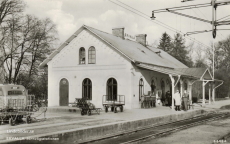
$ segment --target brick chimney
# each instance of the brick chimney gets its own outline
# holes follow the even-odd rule
[[[121,38],[124,39],[124,27],[119,27],[121,28],[114,28],[112,29],[112,33],[113,35]]]
[[[146,47],[146,38],[147,34],[138,34],[140,35],[136,35],[136,41]]]

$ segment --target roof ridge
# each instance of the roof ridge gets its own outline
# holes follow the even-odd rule
[[[104,31],[102,31],[98,29],[85,25],[83,26],[87,26],[85,27],[90,28],[104,33],[109,34],[115,37],[119,37],[117,36],[116,36],[110,33],[108,33]],[[141,45],[139,42],[133,40],[125,39],[121,39],[124,40],[131,42],[134,42]],[[145,49],[152,50],[146,46],[143,47],[147,48]]]
[[[96,30],[104,33],[112,35],[111,33],[108,33],[98,29],[85,25],[83,25],[84,27]]]

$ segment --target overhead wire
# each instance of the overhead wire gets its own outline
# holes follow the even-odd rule
[[[153,21],[149,19],[149,17],[150,16],[146,14],[128,5],[118,0],[115,1],[117,1],[134,10],[139,12],[148,17],[148,21],[149,20],[152,22],[158,24],[158,25],[162,26],[163,24],[163,28],[164,27],[168,29],[167,27],[171,28],[169,30],[173,31],[174,32],[179,33],[183,35],[185,35],[185,33],[181,32],[181,31],[174,28],[158,20],[155,20]],[[202,45],[206,47],[210,48],[210,46],[208,46],[199,41],[194,38],[190,36],[186,36],[185,38],[195,42],[199,44],[200,45]],[[131,11],[131,10],[126,8],[122,6],[120,7],[122,7],[126,9],[127,10]],[[113,2],[113,3],[118,5],[120,6],[119,4]],[[159,22],[157,23],[156,22],[156,21]],[[144,18],[146,19],[145,16]],[[158,23],[160,23],[162,24],[159,24]],[[143,17],[142,15],[141,17]]]
[[[173,32],[180,33],[180,34],[185,35],[186,34],[158,20],[154,20],[153,22],[149,17],[150,16],[118,0],[115,0],[118,1],[120,3],[123,4],[123,5],[121,5],[111,0],[108,0],[116,5],[120,6],[121,7],[127,10],[132,12],[132,13],[134,13],[145,19],[144,18],[158,25],[159,25],[166,28],[167,29],[174,32]],[[197,44],[207,47],[207,48],[212,48],[210,46],[208,46],[205,44],[195,39],[195,38],[189,36],[185,36],[185,38],[190,40],[196,42]],[[131,10],[127,8],[128,7],[130,8],[133,9],[133,10]],[[125,5],[124,7],[123,5]],[[126,5],[127,7],[125,7]],[[135,10],[134,12],[133,10]],[[144,17],[143,15],[145,15]],[[145,17],[146,16],[146,17]]]
[[[200,9],[198,9],[201,14],[207,19],[207,18]],[[224,39],[224,35],[223,37],[222,33],[220,33],[222,38],[223,39]],[[195,13],[196,14],[199,16],[201,16],[197,14],[195,10],[192,9]],[[206,22],[206,25],[210,26],[212,29],[212,26],[207,24]],[[195,3],[193,2],[192,2],[193,4]],[[217,35],[218,35],[218,34],[217,33]]]
[[[184,35],[186,34],[182,32],[162,22],[158,20],[153,20],[155,21],[150,20],[149,17],[150,16],[146,14],[126,4],[118,0],[115,0],[130,8],[135,10],[136,11],[137,11],[148,17],[148,18],[144,17],[143,16],[138,14],[140,16],[146,19],[151,21],[152,22],[157,24],[170,30],[177,33],[182,33],[180,34]],[[196,39],[189,36],[185,37],[185,38],[195,42],[199,44],[200,45],[202,45],[206,47],[210,48],[210,47],[197,40]],[[132,10],[128,9],[125,7],[118,4],[110,0],[108,1],[111,1],[113,3],[122,7],[125,8],[125,9],[130,11],[133,12]],[[135,11],[134,13],[136,13]]]
[[[230,19],[230,18],[226,18],[228,19],[225,19],[225,21]]]
[[[182,32],[181,31],[174,28],[158,20],[153,20],[156,21],[164,25],[163,28],[165,26],[170,28],[171,29],[176,30],[174,32],[183,34],[184,35],[186,34]],[[115,1],[119,1],[117,2],[121,3],[126,6],[132,9],[133,9],[138,12],[148,17],[149,19],[149,15],[146,14],[128,5],[118,0]],[[204,44],[199,41],[196,40],[196,39],[189,36],[187,37],[190,37],[189,40],[194,41],[196,41],[201,44],[204,45]],[[126,9],[126,10],[130,10],[125,8],[126,7],[121,6],[122,7]],[[118,5],[120,4],[114,3]],[[151,22],[153,22],[152,20]],[[205,46],[207,46],[206,44]]]
[[[224,17],[217,20],[218,21],[223,19],[227,20],[225,18],[230,16],[230,15],[228,15]],[[229,18],[228,17],[228,19],[229,19]]]

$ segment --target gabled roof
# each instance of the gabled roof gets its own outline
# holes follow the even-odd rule
[[[84,29],[88,30],[89,31],[116,50],[121,54],[128,58],[131,61],[135,63],[144,63],[158,66],[162,67],[173,68],[188,68],[184,64],[180,62],[170,55],[162,50],[160,55],[156,54],[154,50],[151,49],[151,47],[146,47],[142,45],[137,42],[120,38],[111,34],[104,32],[101,31],[85,25],[84,25],[76,31],[71,37],[56,50],[46,59],[40,64],[39,68],[43,67],[55,56],[70,42]]]
[[[156,65],[159,66],[173,68],[186,68],[188,67],[174,58],[170,58],[172,57],[168,54],[164,54],[164,58],[160,56],[150,49],[137,42],[120,38],[111,34],[106,33],[90,27],[86,26],[85,27],[95,34],[101,38],[106,42],[108,42],[117,49],[122,52],[129,57],[132,61]],[[176,60],[174,63],[171,62],[169,58]]]
[[[213,78],[208,68],[176,68],[175,70],[186,74],[187,75],[188,75],[202,79],[207,80],[212,80]]]

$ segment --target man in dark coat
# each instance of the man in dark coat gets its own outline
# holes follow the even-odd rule
[[[166,93],[166,97],[168,101],[168,106],[171,106],[172,104],[172,96],[168,90]]]
[[[184,90],[184,94],[182,98],[182,105],[184,110],[187,111],[188,109],[188,98],[189,96],[186,90]]]

